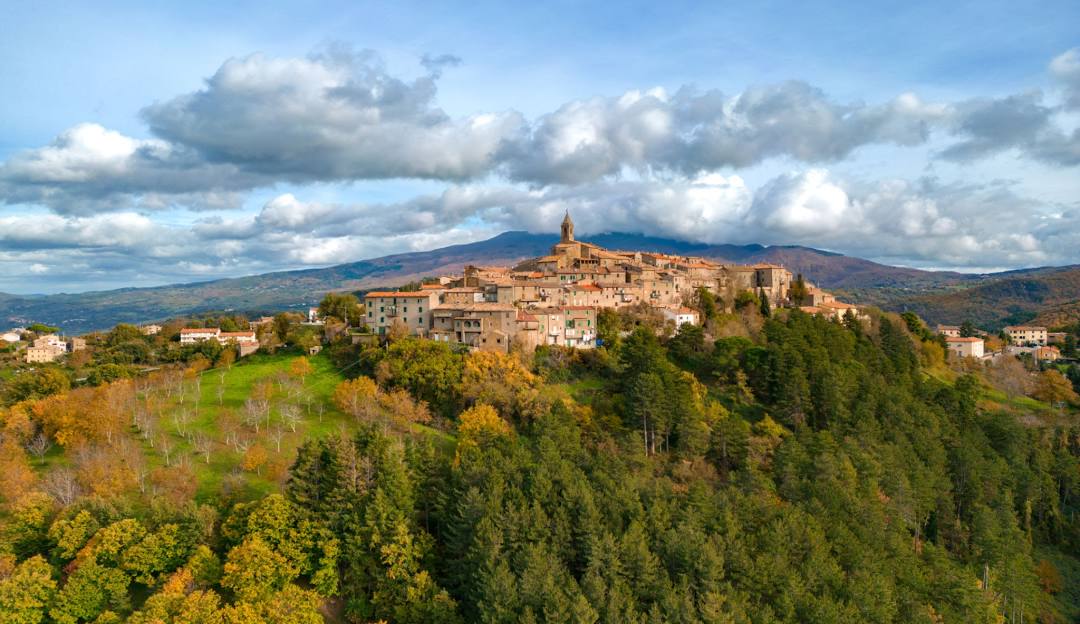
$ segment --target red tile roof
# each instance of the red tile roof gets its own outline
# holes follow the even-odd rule
[[[387,298],[391,297],[398,298],[429,298],[429,293],[425,293],[421,291],[372,291],[365,294],[365,298],[374,297],[380,297]]]

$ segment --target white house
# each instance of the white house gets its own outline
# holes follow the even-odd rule
[[[945,338],[947,346],[950,352],[960,357],[968,357],[981,358],[984,354],[984,342],[981,338],[969,337],[950,336]]]
[[[696,325],[699,324],[699,315],[697,311],[686,307],[680,307],[676,308],[661,308],[665,319],[674,321],[676,327],[686,324]]]
[[[221,333],[220,328],[183,328],[180,333],[180,340],[181,344],[191,344],[200,342],[211,339],[217,339]]]

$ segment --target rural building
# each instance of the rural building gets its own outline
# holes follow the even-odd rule
[[[1059,349],[1053,346],[1040,346],[1035,349],[1035,359],[1039,361],[1057,361],[1061,356]]]
[[[432,310],[439,302],[439,291],[422,291],[375,291],[367,293],[364,297],[367,325],[380,335],[384,335],[396,323],[400,323],[406,327],[409,334],[422,336],[427,334],[432,325]]]
[[[67,342],[62,338],[54,334],[48,334],[36,338],[33,342],[33,347],[53,347],[65,352],[67,351]]]
[[[140,327],[140,330],[144,335],[151,336],[159,334],[162,330],[162,326],[155,324],[148,324]]]
[[[181,330],[180,340],[181,344],[194,344],[213,339],[223,346],[231,344],[235,344],[238,348],[239,357],[243,357],[256,351],[261,347],[255,332],[256,331],[221,332],[220,328],[186,328]]]
[[[960,337],[961,331],[960,326],[944,325],[939,324],[937,327],[937,333],[946,337]]]
[[[981,338],[971,337],[947,336],[946,342],[949,352],[960,357],[966,357],[981,358],[984,354],[984,342]]]
[[[1043,345],[1047,344],[1048,333],[1046,327],[1032,326],[1008,326],[1003,329],[1009,337],[1011,342],[1018,345],[1026,345],[1030,344]]]
[[[26,348],[26,363],[44,363],[53,362],[66,353],[66,346],[58,346],[46,344],[39,345],[34,345]]]
[[[211,339],[217,339],[220,333],[220,328],[185,328],[180,330],[180,340],[181,344],[192,344],[202,342]]]
[[[699,325],[699,316],[698,311],[682,306],[675,308],[663,308],[664,319],[673,321],[677,327],[684,324]]]

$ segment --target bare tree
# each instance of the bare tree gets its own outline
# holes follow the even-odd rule
[[[284,430],[280,427],[275,427],[269,430],[269,434],[271,438],[275,443],[276,450],[279,454],[281,451],[281,442],[284,434]]]
[[[195,389],[194,397],[195,405],[194,410],[196,420],[198,417],[200,404],[201,402],[201,387],[202,375],[197,373],[194,379]]]
[[[219,406],[223,405],[223,398],[225,391],[225,387],[223,382],[219,383],[216,390],[216,393]]]
[[[254,437],[250,435],[238,433],[235,438],[235,443],[234,445],[237,452],[244,453],[250,448],[255,441]]]
[[[187,437],[187,428],[192,419],[192,414],[186,410],[182,409],[178,409],[173,411],[173,422],[177,433],[183,437]]]
[[[140,416],[140,420],[138,424],[139,433],[144,440],[149,442],[152,449],[155,443],[154,439],[154,435],[157,428],[157,424],[158,418],[150,412],[146,412]]]
[[[291,432],[295,433],[301,420],[300,411],[296,405],[290,404],[284,404],[279,409],[279,414],[281,421],[284,426],[288,427]]]
[[[171,453],[173,449],[173,444],[171,438],[166,434],[162,434],[159,439],[158,448],[164,456],[166,466],[171,466]]]
[[[207,434],[199,432],[194,437],[194,447],[198,452],[204,456],[204,460],[206,464],[209,464],[211,453],[213,449],[213,441]]]
[[[243,417],[244,424],[254,429],[256,433],[259,433],[263,414],[261,402],[255,399],[249,398],[244,402]]]
[[[42,461],[45,455],[52,447],[52,443],[48,436],[42,431],[38,431],[26,445],[27,450],[33,455],[38,458],[39,463]]]
[[[43,481],[43,489],[61,505],[66,506],[73,504],[82,493],[82,489],[78,482],[76,475],[73,471],[67,468],[58,468],[48,472]]]

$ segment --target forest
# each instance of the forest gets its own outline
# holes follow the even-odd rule
[[[548,347],[529,353],[462,352],[445,343],[396,336],[386,345],[353,344],[343,337],[310,358],[283,322],[278,352],[237,361],[218,352],[183,352],[159,342],[161,366],[143,375],[105,375],[76,388],[55,370],[52,383],[9,382],[0,416],[0,624],[66,623],[565,622],[687,623],[870,622],[923,623],[1074,622],[1080,615],[1080,400],[1063,372],[1027,369],[1019,360],[995,368],[950,361],[920,319],[871,311],[867,319],[841,321],[748,305],[727,315],[705,306],[706,326],[660,327],[640,314],[603,312],[599,321],[603,348],[585,351]],[[118,351],[116,366],[134,365],[137,336],[105,337],[102,352]]]

